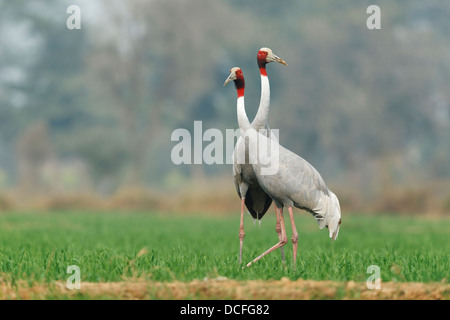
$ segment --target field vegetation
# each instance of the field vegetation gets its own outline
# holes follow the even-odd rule
[[[337,284],[325,286],[332,288],[342,284],[343,288],[334,291],[344,296],[349,282],[359,286],[364,285],[371,274],[366,269],[373,264],[379,267],[382,283],[416,283],[429,284],[441,288],[440,298],[448,297],[449,260],[450,244],[448,240],[450,220],[439,218],[400,217],[387,214],[361,216],[356,213],[344,217],[338,240],[332,243],[325,231],[319,230],[315,221],[308,214],[296,213],[296,221],[300,236],[297,266],[293,267],[290,241],[285,247],[286,263],[282,263],[279,252],[274,252],[249,268],[238,264],[238,217],[233,215],[211,216],[204,214],[185,216],[163,213],[125,212],[71,212],[8,212],[0,215],[0,278],[7,293],[3,298],[14,297],[20,288],[40,286],[46,288],[65,287],[68,278],[67,267],[73,265],[80,267],[82,283],[103,285],[107,284],[154,283],[151,287],[166,286],[175,283],[185,287],[196,281],[212,280],[235,281],[242,284],[251,281],[260,281],[266,285],[272,281],[291,282],[312,280],[317,282],[330,281]],[[244,262],[249,261],[277,242],[274,215],[269,213],[260,226],[248,216],[245,221],[246,231],[243,258]],[[154,290],[144,286],[144,292],[154,292],[146,298],[158,297]],[[286,226],[290,238],[290,225]],[[61,293],[52,292],[58,297]],[[191,297],[197,296],[191,292]]]

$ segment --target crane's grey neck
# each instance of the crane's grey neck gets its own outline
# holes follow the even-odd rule
[[[259,107],[255,118],[252,123],[253,128],[258,131],[259,130],[267,127],[268,125],[269,110],[270,102],[270,86],[268,76],[261,74],[260,79],[261,77],[261,95]]]
[[[244,96],[241,96],[237,98],[237,112],[238,122],[242,137],[247,130],[252,129],[252,127],[248,119],[245,109],[245,103]]]

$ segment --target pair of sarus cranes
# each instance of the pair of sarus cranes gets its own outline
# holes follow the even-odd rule
[[[283,262],[284,258],[283,246],[287,243],[287,237],[282,208],[287,207],[292,228],[293,256],[293,262],[295,267],[297,254],[298,234],[294,221],[293,211],[294,207],[310,212],[318,223],[320,230],[327,226],[331,240],[337,239],[341,221],[341,215],[339,201],[335,194],[329,190],[318,171],[305,160],[296,154],[280,145],[277,139],[268,126],[268,119],[270,99],[270,88],[266,69],[266,65],[271,62],[277,62],[287,66],[285,61],[276,55],[268,48],[261,48],[257,55],[257,59],[261,81],[261,95],[259,108],[254,120],[251,124],[246,114],[244,99],[245,83],[242,70],[238,67],[232,68],[230,74],[224,84],[234,81],[237,92],[237,115],[241,135],[236,144],[233,155],[233,174],[235,186],[238,194],[241,199],[241,210],[239,236],[240,241],[239,262],[242,263],[242,256],[243,240],[245,236],[244,227],[244,211],[246,207],[254,219],[261,220],[274,200],[276,215],[276,230],[279,240],[276,244],[247,264],[247,268],[269,253],[280,248]],[[272,164],[276,163],[274,172],[264,173],[265,166]],[[263,152],[268,159],[264,162],[260,160]]]

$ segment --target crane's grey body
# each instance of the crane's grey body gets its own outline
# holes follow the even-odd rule
[[[255,131],[246,120],[244,102],[243,97],[238,99],[238,114],[241,133],[249,143],[249,159],[261,188],[273,199],[277,208],[277,220],[280,216],[281,231],[279,235],[279,242],[246,265],[248,267],[272,251],[283,247],[287,241],[282,210],[284,206],[288,207],[293,233],[292,237],[294,264],[295,265],[297,253],[298,233],[294,221],[293,206],[310,212],[319,224],[320,229],[327,227],[329,231],[329,235],[333,240],[337,238],[341,221],[340,207],[339,202],[334,193],[330,191],[316,169],[304,159],[282,146],[276,141]]]
[[[247,267],[271,252],[284,246],[287,240],[282,208],[287,205],[292,228],[293,256],[295,264],[297,254],[298,234],[294,221],[292,207],[297,207],[311,212],[321,228],[328,227],[330,236],[333,240],[337,238],[341,221],[340,207],[337,197],[328,189],[320,175],[314,167],[305,160],[291,151],[281,146],[278,142],[256,131],[249,122],[245,110],[244,92],[245,84],[240,68],[233,68],[226,83],[234,79],[238,93],[237,106],[238,123],[244,141],[248,141],[249,160],[261,188],[276,202],[277,226],[279,217],[280,225],[279,242],[247,264]]]
[[[265,166],[257,163],[252,165],[257,174],[256,175],[260,186],[275,202],[277,208],[290,207],[296,207],[310,212],[318,222],[320,229],[328,225],[329,221],[335,214],[340,217],[340,209],[338,200],[334,193],[330,191],[319,173],[311,164],[301,157],[278,144],[277,141],[271,140],[269,147],[271,150],[271,163],[278,162],[278,170],[273,174],[261,174],[261,170]],[[258,134],[258,139],[267,139],[263,135]],[[254,138],[249,140],[253,143],[256,143]]]

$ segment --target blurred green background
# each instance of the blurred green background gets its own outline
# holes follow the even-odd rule
[[[0,1],[0,209],[8,209],[35,199],[67,197],[51,203],[55,206],[98,203],[90,197],[115,198],[114,206],[133,204],[170,209],[176,197],[184,210],[235,210],[236,205],[230,165],[173,165],[169,154],[176,143],[170,140],[173,129],[184,128],[192,132],[194,120],[203,121],[203,130],[237,128],[234,89],[221,87],[232,66],[241,66],[246,78],[246,105],[249,118],[253,118],[259,103],[260,83],[255,54],[264,45],[288,62],[288,67],[272,64],[268,66],[271,89],[270,127],[280,129],[280,142],[313,164],[340,199],[343,207],[351,210],[450,214],[450,2],[413,0],[397,1],[324,0],[312,1],[241,1],[173,0],[169,1],[107,0],[72,1],[50,0]],[[368,30],[366,8],[372,3],[381,7],[381,30]],[[81,31],[66,28],[67,9],[73,3],[81,8]]]

